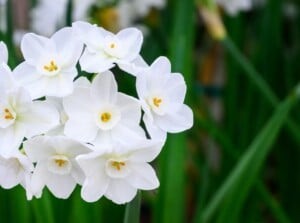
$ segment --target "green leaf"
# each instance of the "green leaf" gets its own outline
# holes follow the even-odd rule
[[[140,221],[140,215],[141,197],[141,193],[139,190],[135,198],[129,203],[126,206],[125,212],[124,223],[139,223]]]
[[[226,222],[230,218],[232,223],[232,216],[238,213],[255,181],[259,171],[261,168],[278,134],[280,129],[284,123],[292,106],[296,101],[297,98],[294,94],[290,96],[279,105],[275,112],[265,126],[257,136],[243,155],[222,186],[217,192],[205,209],[202,216],[202,222],[208,222],[223,203],[221,214],[218,214],[219,218],[219,222]]]

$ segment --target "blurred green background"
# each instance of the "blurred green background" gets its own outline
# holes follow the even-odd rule
[[[167,55],[172,63],[172,72],[183,72],[188,88],[186,103],[194,110],[194,127],[183,133],[168,136],[168,140],[160,156],[153,164],[159,177],[161,185],[157,191],[142,192],[141,214],[138,222],[149,223],[217,222],[221,223],[300,222],[300,121],[298,95],[300,91],[294,90],[299,81],[300,61],[300,2],[296,0],[266,0],[264,4],[233,16],[228,15],[220,8],[209,9],[213,16],[222,20],[227,30],[227,36],[219,39],[213,38],[207,30],[207,21],[203,19],[201,12],[206,9],[208,0],[169,0],[163,8],[158,9],[152,8],[146,16],[137,19],[138,23],[148,27],[141,53],[149,64],[160,55]],[[95,203],[86,203],[80,197],[79,186],[68,200],[58,200],[45,189],[42,198],[27,201],[24,190],[19,186],[11,190],[0,190],[0,222],[36,222],[40,223],[93,222],[120,222],[124,221],[125,205],[118,206],[103,198]],[[6,29],[1,31],[0,39],[5,41],[9,48],[10,58],[9,63],[12,68],[22,60],[18,46],[13,40],[16,29],[29,30],[29,9],[36,5],[37,1],[8,0],[2,7],[0,18],[5,19]],[[91,21],[115,31],[115,11],[106,11],[115,8],[115,2],[104,7],[93,7],[90,11]],[[118,76],[121,91],[134,92],[134,79],[127,76]],[[66,25],[71,23],[70,10],[66,10],[64,20]],[[133,208],[131,213],[136,214],[137,210]],[[125,220],[129,223],[135,223],[134,220]]]

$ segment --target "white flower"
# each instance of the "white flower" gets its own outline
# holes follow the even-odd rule
[[[22,141],[24,137],[29,138],[36,135],[41,134],[49,130],[54,127],[58,124],[58,113],[56,109],[49,105],[44,101],[32,101],[29,93],[22,88],[16,88],[9,91],[9,90],[1,88],[0,91],[0,154],[7,156],[14,152],[18,148]]]
[[[124,64],[129,64],[136,59],[139,55],[143,39],[142,33],[135,28],[128,28],[122,30],[116,34],[112,33],[94,25],[84,22],[73,22],[73,27],[78,36],[82,42],[86,44],[86,48],[80,60],[81,68],[85,71],[92,73],[100,73],[106,71],[115,66],[115,64],[121,65]]]
[[[64,28],[54,34],[50,39],[30,33],[25,35],[21,44],[21,49],[25,59],[26,60],[15,68],[14,75],[16,80],[29,91],[33,99],[45,96],[51,96],[62,97],[72,93],[73,89],[73,80],[77,75],[76,65],[82,51],[83,45],[73,37],[72,28]]]
[[[8,51],[6,46],[4,42],[0,41],[0,64],[4,63],[7,64],[8,60]]]
[[[237,14],[240,11],[245,11],[251,9],[253,5],[252,0],[216,0],[217,3],[221,5],[225,9],[227,13],[233,16]]]
[[[186,85],[182,75],[178,73],[171,73],[171,66],[169,60],[165,57],[160,57],[147,69],[146,69],[137,76],[136,87],[144,112],[144,121],[151,136],[154,137],[161,135],[161,139],[165,138],[164,132],[168,132],[175,133],[183,131],[190,128],[193,124],[193,114],[191,109],[183,103],[186,92]]]
[[[77,183],[80,184],[84,181],[84,176],[75,159],[76,156],[90,151],[87,147],[81,144],[76,141],[63,136],[47,137],[49,136],[38,136],[24,142],[24,149],[30,160],[36,164],[36,166],[32,176],[32,181],[31,183],[32,191],[35,196],[40,197],[44,186],[47,186],[50,191],[58,198],[68,198],[74,189]]]
[[[32,198],[31,187],[30,188],[31,173],[33,170],[33,165],[29,160],[27,156],[23,154],[18,150],[16,150],[11,156],[7,157],[0,156],[0,184],[3,188],[8,189],[12,188],[18,185],[19,184],[21,184],[26,191],[27,199],[29,200]]]
[[[154,170],[148,163],[152,161],[159,153],[162,147],[162,143],[148,140],[143,140],[145,141],[133,142],[125,147],[111,147],[107,148],[102,146],[98,148],[94,152],[87,154],[78,156],[77,160],[80,166],[83,170],[86,176],[85,180],[82,187],[81,195],[84,200],[88,202],[94,202],[101,198],[103,195],[117,204],[122,204],[131,201],[134,197],[136,195],[137,189],[148,190],[153,190],[160,185]]]
[[[121,143],[126,143],[131,140],[135,140],[146,136],[143,130],[139,125],[141,114],[141,110],[139,102],[134,98],[121,93],[117,92],[117,84],[112,73],[108,71],[96,76],[90,88],[86,87],[76,87],[72,95],[64,98],[63,103],[65,111],[68,116],[68,120],[65,125],[65,135],[79,140],[85,142],[90,142],[96,144],[108,144],[116,142]]]

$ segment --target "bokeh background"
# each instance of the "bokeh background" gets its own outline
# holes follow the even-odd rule
[[[22,59],[19,46],[23,34],[30,31],[49,37],[58,29],[78,20],[90,21],[114,32],[129,26],[138,26],[143,32],[145,37],[141,54],[150,65],[159,55],[166,55],[172,61],[172,72],[183,72],[188,88],[186,102],[194,111],[194,127],[184,133],[168,136],[168,140],[159,157],[153,164],[158,174],[161,184],[158,190],[142,193],[142,200],[140,222],[149,223],[217,222],[221,223],[300,222],[300,107],[294,89],[300,79],[300,2],[296,0],[271,0],[259,1],[241,0],[241,8],[233,9],[239,0],[219,0],[219,5],[209,0],[115,0],[0,0],[0,39],[6,42],[9,48],[9,64],[13,69]],[[123,222],[126,205],[116,205],[104,198],[94,203],[86,203],[80,197],[79,186],[68,200],[55,199],[45,188],[42,198],[27,201],[24,190],[20,187],[9,190],[0,189],[0,222],[30,222],[46,223],[87,222]],[[120,91],[134,93],[134,78],[117,74]],[[207,30],[223,29],[221,25],[228,33],[217,37]]]

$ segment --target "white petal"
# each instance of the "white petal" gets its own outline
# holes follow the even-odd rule
[[[86,179],[83,184],[81,192],[81,196],[83,199],[84,200],[88,202],[94,202],[98,200],[106,193],[108,185],[109,185],[109,179],[103,171],[103,173],[99,171],[98,172],[98,173],[93,176]]]
[[[18,160],[14,157],[6,158],[0,157],[0,183],[3,188],[8,189],[12,188],[20,183],[23,177],[24,177],[23,172]]]
[[[132,76],[136,76],[140,73],[145,69],[149,68],[149,66],[139,54],[136,59],[131,62],[122,61],[118,62],[118,65],[120,69],[128,73],[134,75]]]
[[[150,117],[146,112],[143,117],[143,120],[146,127],[147,131],[151,138],[152,139],[160,141],[165,142],[167,137],[167,132],[163,130],[156,125],[155,124],[152,116]]]
[[[64,131],[65,135],[83,142],[90,142],[94,140],[96,136],[98,131],[98,127],[93,119],[89,116],[80,116],[82,117],[68,118],[70,119],[66,122]]]
[[[135,196],[137,192],[137,189],[132,186],[125,181],[126,180],[116,179],[111,179],[109,185],[105,194],[105,198],[106,197],[114,202],[114,203],[119,204],[123,204],[131,201]]]
[[[45,85],[45,89],[43,89],[43,95],[50,96],[60,97],[64,97],[70,95],[73,91],[73,79],[76,77],[77,73],[76,67],[72,69],[67,71],[63,71],[54,77],[45,77],[44,83]]]
[[[74,81],[74,84],[75,88],[80,87],[84,87],[89,88],[91,86],[91,82],[85,77],[80,77]]]
[[[122,93],[119,93],[118,96],[117,105],[119,106],[122,118],[122,123],[135,124],[136,124],[140,123],[141,117],[141,107],[139,101],[133,97],[127,95]]]
[[[182,105],[182,106],[178,111],[174,111],[174,113],[169,113],[163,116],[156,115],[154,118],[155,119],[155,123],[162,129],[167,132],[176,133],[184,131],[192,127],[193,125],[193,113],[191,109],[187,106],[186,105]]]
[[[117,142],[121,144],[125,145],[132,142],[133,141],[138,141],[144,139],[145,139],[145,133],[143,129],[138,125],[130,125],[118,124],[118,125],[114,127],[111,131],[112,138],[114,142]]]
[[[94,103],[90,95],[90,89],[85,87],[76,87],[71,95],[64,98],[63,99],[63,105],[64,109],[68,116],[72,118],[72,117],[81,119],[86,116],[89,116],[94,110]]]
[[[129,159],[133,162],[141,163],[144,162],[150,162],[154,160],[159,154],[161,151],[164,144],[164,142],[163,141],[151,140],[144,140],[142,141],[137,141],[135,146],[132,146],[131,144],[131,150],[129,153]]]
[[[41,134],[46,132],[58,125],[59,125],[59,114],[57,110],[54,106],[50,104],[45,101],[34,101],[32,106],[30,110],[22,115],[20,118],[22,122],[26,127],[26,137],[29,138],[35,135]]]
[[[116,35],[122,43],[123,47],[124,45],[124,50],[128,50],[126,51],[128,52],[124,59],[128,61],[131,61],[137,58],[141,49],[142,44],[143,40],[143,37],[142,32],[135,28],[127,28],[122,30]]]
[[[58,154],[68,154],[68,158],[74,158],[78,155],[90,152],[90,149],[77,141],[73,139],[69,138],[65,136],[58,136],[54,137],[51,137],[50,140],[50,144],[51,144],[53,148],[57,148],[55,149]]]
[[[1,60],[0,63],[0,86],[1,92],[3,89],[3,91],[7,90],[11,90],[15,87],[16,87],[15,81],[12,75],[12,73],[10,69],[7,65],[3,63],[1,65]]]
[[[58,198],[60,198],[65,199],[69,197],[75,188],[76,187],[76,183],[74,179],[73,179],[71,175],[63,175],[53,174],[48,172],[48,177],[46,180],[46,185],[53,194],[55,196]]]
[[[10,156],[15,153],[16,149],[17,151],[25,135],[26,129],[21,125],[17,125],[15,126],[11,126],[7,128],[4,129],[0,128],[0,155],[7,157]]]
[[[127,176],[126,181],[131,185],[136,188],[144,190],[151,190],[155,189],[159,187],[159,182],[155,172],[153,168],[147,163],[130,163],[131,173]]]
[[[36,166],[32,175],[31,182],[30,186],[32,191],[32,194],[38,198],[40,198],[42,194],[42,191],[45,185],[46,179],[48,178],[48,174],[49,172],[47,170],[46,163],[44,163],[39,162]]]
[[[23,147],[27,155],[30,159],[33,162],[37,162],[41,160],[44,160],[53,155],[56,153],[54,148],[48,143],[50,139],[50,137],[44,136],[38,136],[31,139],[27,140],[23,143]]]
[[[59,54],[60,62],[64,68],[67,67],[75,67],[75,66],[77,62],[78,61],[83,49],[83,44],[77,40],[75,39],[72,28],[68,27],[66,27],[61,29],[53,35],[51,39],[55,41],[57,47],[60,51],[60,56]]]
[[[21,43],[21,50],[26,61],[31,64],[34,65],[36,61],[38,61],[42,54],[43,56],[44,52],[44,49],[47,44],[48,44],[49,40],[49,39],[46,38],[32,33],[29,33],[25,35],[24,36]]]
[[[100,106],[102,104],[112,104],[116,101],[117,91],[117,85],[116,81],[112,72],[108,71],[107,72],[101,73],[97,75],[94,79],[92,83],[91,92],[92,97],[94,98],[95,102],[100,102]]]
[[[25,62],[23,63],[22,63],[18,66],[16,68],[13,72],[14,79],[29,92],[32,99],[36,99],[45,96],[46,82],[46,78],[40,75],[34,67]]]
[[[169,78],[164,88],[168,95],[170,101],[172,101],[178,103],[183,103],[184,101],[185,96],[186,92],[186,88],[187,88],[182,74],[178,73],[172,73],[169,77]]]
[[[157,75],[170,74],[171,72],[171,64],[167,57],[161,56],[160,56],[152,63],[150,67],[151,67],[151,72],[152,70],[153,75]]]
[[[0,64],[5,63],[5,65],[8,61],[8,51],[6,46],[4,42],[2,41],[0,41]]]
[[[108,70],[115,66],[112,59],[108,57],[103,53],[101,53],[101,51],[97,53],[91,53],[86,50],[85,50],[79,61],[82,70],[83,70],[90,73],[100,73]]]

